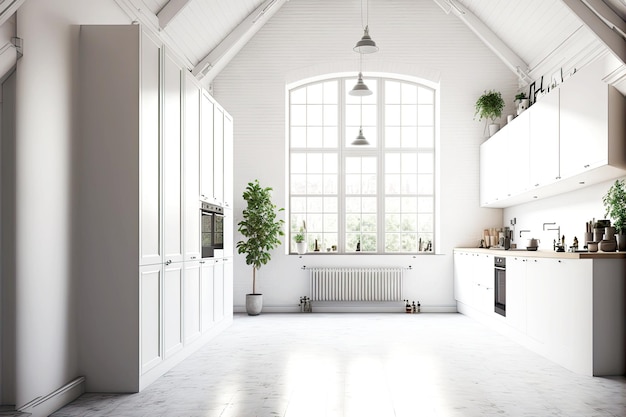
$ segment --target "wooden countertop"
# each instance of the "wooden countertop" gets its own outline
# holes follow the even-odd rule
[[[545,250],[531,251],[516,249],[509,250],[476,248],[455,248],[454,251],[458,251],[489,254],[496,256],[511,256],[535,258],[549,258],[572,259],[626,259],[626,252],[578,252],[574,253],[570,252],[557,252],[550,250]]]

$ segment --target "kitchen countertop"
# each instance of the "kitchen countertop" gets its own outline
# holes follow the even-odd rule
[[[472,248],[456,248],[453,250],[466,252],[490,254],[497,256],[513,256],[535,258],[549,258],[572,259],[626,259],[626,252],[575,252],[557,252],[550,250],[546,250],[528,251],[524,249],[512,249],[508,250],[498,249]]]

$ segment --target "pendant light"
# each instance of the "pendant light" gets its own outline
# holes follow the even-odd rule
[[[355,139],[351,144],[352,145],[362,146],[365,145],[369,145],[369,143],[365,137],[364,137],[362,129],[362,125],[359,129],[359,133]]]
[[[360,54],[360,59],[359,72],[357,82],[353,88],[353,89],[349,91],[349,94],[353,96],[368,96],[374,93],[370,90],[364,82],[362,76],[362,54]]]
[[[377,52],[379,48],[376,45],[376,44],[370,36],[369,33],[369,4],[367,4],[367,8],[365,16],[365,24],[363,24],[363,0],[361,0],[361,23],[364,28],[364,33],[362,37],[356,44],[353,50],[361,54],[367,54]]]

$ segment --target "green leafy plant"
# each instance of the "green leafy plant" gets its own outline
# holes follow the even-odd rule
[[[284,221],[277,218],[277,212],[285,210],[282,208],[278,209],[272,201],[271,195],[272,187],[263,188],[256,179],[248,184],[243,194],[243,198],[247,202],[247,206],[243,211],[243,218],[238,224],[238,230],[246,239],[237,242],[236,246],[239,254],[246,254],[246,264],[253,266],[253,294],[256,294],[256,271],[271,260],[271,251],[281,245],[280,236],[285,236],[282,228]]]
[[[621,233],[626,232],[626,189],[624,180],[616,180],[614,184],[609,189],[603,199],[603,203],[606,210],[605,217],[608,217],[613,220],[613,227]]]
[[[517,94],[516,93],[514,101],[519,101],[523,100],[527,98],[525,92],[521,92]]]
[[[294,237],[294,239],[296,243],[300,243],[304,242],[305,238],[304,232],[302,228],[300,228],[300,230]]]
[[[475,117],[478,116],[480,122],[484,119],[490,119],[493,123],[496,119],[501,117],[505,104],[500,92],[492,90],[486,91],[477,100],[475,104]]]

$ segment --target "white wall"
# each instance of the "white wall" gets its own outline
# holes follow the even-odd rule
[[[544,231],[543,223],[557,223],[557,225],[547,225],[545,228],[555,228],[560,225],[560,234],[565,236],[565,244],[571,245],[575,236],[578,238],[580,249],[584,244],[585,222],[595,219],[604,219],[606,211],[602,202],[603,197],[615,180],[611,180],[600,184],[582,188],[580,190],[529,203],[524,204],[502,210],[504,224],[508,225],[511,219],[516,218],[515,235],[516,243],[523,245],[525,239],[519,239],[519,230],[531,230],[531,233],[523,233],[524,238],[534,237],[541,240],[539,249],[549,250],[553,249],[553,240],[557,238],[557,231]]]
[[[380,52],[364,57],[364,71],[400,72],[439,81],[441,86],[440,143],[439,255],[416,256],[354,255],[308,255],[302,258],[286,255],[284,246],[275,252],[272,261],[260,270],[258,288],[263,293],[266,310],[295,310],[300,296],[308,294],[307,274],[299,268],[303,264],[356,264],[413,266],[406,281],[406,298],[420,300],[424,308],[454,308],[452,281],[452,249],[456,246],[478,246],[483,228],[501,226],[501,209],[479,209],[479,146],[483,139],[483,124],[473,120],[475,100],[487,89],[500,89],[507,104],[506,113],[512,113],[517,79],[487,47],[455,16],[446,14],[432,1],[396,0],[370,0],[370,33],[380,48]],[[214,97],[233,115],[235,122],[235,224],[240,220],[244,202],[240,196],[248,181],[258,178],[263,186],[273,186],[275,200],[279,207],[285,207],[285,83],[334,71],[358,71],[358,55],[351,49],[361,36],[359,0],[293,0],[286,3],[219,75],[214,81]],[[245,293],[251,292],[251,271],[241,255],[235,258],[235,281],[234,304],[242,308]]]
[[[16,171],[17,182],[16,211],[17,318],[16,403],[19,407],[39,397],[45,396],[77,377],[77,359],[75,318],[74,281],[72,274],[72,231],[73,177],[80,174],[73,171],[72,152],[75,142],[75,91],[79,25],[94,23],[131,23],[113,0],[28,0],[18,11],[17,35],[24,40],[24,56],[17,63],[17,79],[16,136],[17,140]]]

